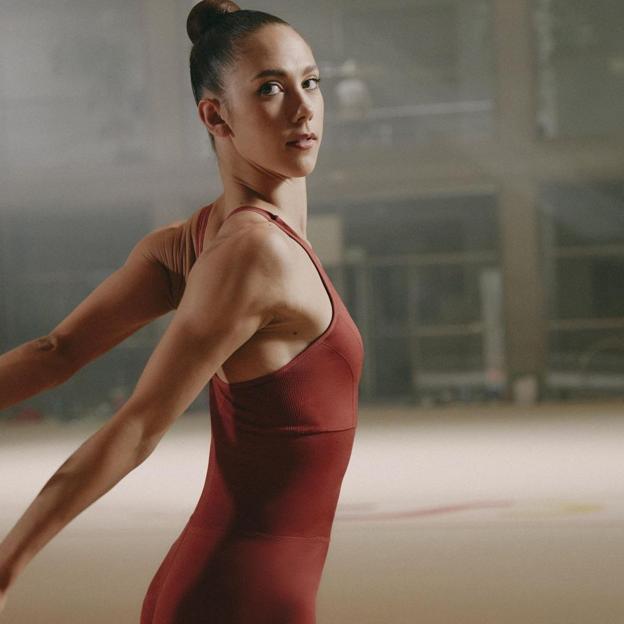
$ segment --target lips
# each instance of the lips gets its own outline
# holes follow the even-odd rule
[[[302,133],[293,136],[288,142],[289,144],[292,143],[306,142],[309,140],[316,140],[317,138],[314,133]]]

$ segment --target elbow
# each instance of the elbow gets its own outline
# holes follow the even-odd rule
[[[75,364],[69,357],[66,347],[66,339],[55,333],[51,333],[31,341],[31,346],[34,350],[36,356],[44,361],[46,365],[45,367],[48,372],[46,376],[47,387],[54,387],[63,383],[73,376],[80,366]]]
[[[51,334],[38,338],[33,341],[36,350],[43,352],[58,351],[59,346],[60,342],[58,336],[54,334]]]

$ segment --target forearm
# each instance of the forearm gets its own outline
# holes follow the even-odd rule
[[[151,449],[144,442],[139,424],[133,425],[131,420],[122,421],[114,417],[83,443],[60,467],[48,481],[5,538],[0,543],[0,582],[9,587],[30,560],[65,526],[76,516],[98,499],[149,456]]]
[[[0,410],[7,408],[41,392],[56,386],[66,380],[73,373],[71,367],[54,338],[46,336],[26,342],[11,350],[0,355]]]

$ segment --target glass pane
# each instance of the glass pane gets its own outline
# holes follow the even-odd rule
[[[492,128],[494,67],[492,53],[491,4],[484,0],[464,0],[439,3],[423,2],[394,2],[389,5],[377,2],[343,2],[338,25],[342,45],[336,47],[332,73],[324,83],[328,124],[327,142],[339,148],[376,145],[409,145],[417,141],[429,141],[437,135],[490,135]]]
[[[624,20],[624,3],[620,0],[534,0],[534,18],[538,78],[538,131],[546,138],[603,135],[622,131],[621,118],[624,107],[624,38],[621,33]]]
[[[481,314],[479,267],[450,265],[448,266],[431,266],[418,268],[416,272],[416,285],[415,289],[418,302],[416,312],[417,322],[421,324],[436,325],[463,323],[480,320]]]
[[[480,335],[468,335],[460,336],[455,335],[451,336],[437,336],[433,337],[425,336],[418,337],[416,346],[420,368],[427,371],[479,371],[484,369],[484,363],[482,353],[482,339]]]
[[[378,335],[375,338],[373,358],[375,363],[375,395],[380,398],[385,397],[410,396],[412,391],[412,367],[410,359],[410,343],[404,336],[394,337],[385,337]]]
[[[620,181],[603,182],[588,184],[546,184],[541,187],[539,201],[542,218],[542,237],[544,277],[549,319],[582,319],[624,317],[624,184]]]
[[[384,256],[399,254],[482,251],[495,251],[498,247],[498,228],[495,197],[490,195],[460,195],[449,197],[434,197],[387,203],[380,201],[372,203],[358,202],[355,206],[344,206],[345,226],[345,242],[350,245],[364,248],[369,255]]]
[[[624,248],[621,257],[599,257],[563,258],[556,261],[556,297],[555,318],[562,319],[578,318],[582,319],[620,317],[624,318]]]
[[[375,321],[383,327],[392,326],[399,331],[405,332],[408,319],[408,305],[407,266],[384,266],[372,268],[372,282]]]
[[[548,244],[550,248],[571,246],[624,243],[624,182],[614,181],[612,182],[597,182],[590,184],[545,184],[541,187],[540,200],[542,211],[550,229]]]
[[[621,376],[624,369],[624,329],[567,331],[552,331],[549,336],[551,344],[549,362],[551,368],[559,370],[569,370],[577,372],[583,375],[597,371],[615,373]]]

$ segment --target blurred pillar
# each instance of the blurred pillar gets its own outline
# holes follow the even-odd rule
[[[161,167],[169,174],[176,169],[180,169],[184,154],[183,113],[183,97],[192,97],[190,87],[190,78],[186,75],[182,75],[181,51],[186,38],[184,15],[179,11],[179,4],[168,0],[143,0],[143,10],[147,47],[149,120],[150,150],[149,158],[156,164],[155,170]],[[173,185],[171,193],[163,193],[162,185],[154,189],[152,197],[154,228],[179,219],[188,218],[188,208],[182,205],[177,186]],[[185,77],[189,84],[188,90],[182,89]]]
[[[186,33],[184,20],[181,16],[178,3],[167,0],[142,0],[147,51],[148,83],[147,87],[150,116],[148,127],[151,141],[149,157],[154,164],[154,171],[162,170],[164,176],[171,176],[174,170],[181,171],[184,154],[183,113],[183,97],[192,97],[190,87],[186,90],[181,89],[185,76],[181,74],[182,68],[180,53]],[[182,220],[190,216],[188,209],[184,204],[179,185],[171,185],[170,191],[164,191],[162,185],[158,184],[146,192],[151,201],[152,228],[157,228],[177,220]],[[158,331],[163,332],[170,320],[171,312],[153,321]]]
[[[506,332],[506,355],[510,398],[519,399],[534,382],[542,389],[546,365],[546,346],[547,328],[544,308],[543,281],[540,267],[539,224],[537,198],[537,183],[531,165],[533,161],[536,136],[534,55],[531,0],[493,0],[495,44],[498,83],[497,87],[498,137],[506,165],[499,181],[499,209],[504,288],[504,308]]]
[[[8,212],[8,206],[1,206],[0,209],[0,353],[4,352],[16,346],[16,338],[14,328],[15,323],[12,308],[13,297],[11,295],[12,288],[11,271],[12,264],[10,254],[11,249],[9,240],[10,232],[10,220]]]

